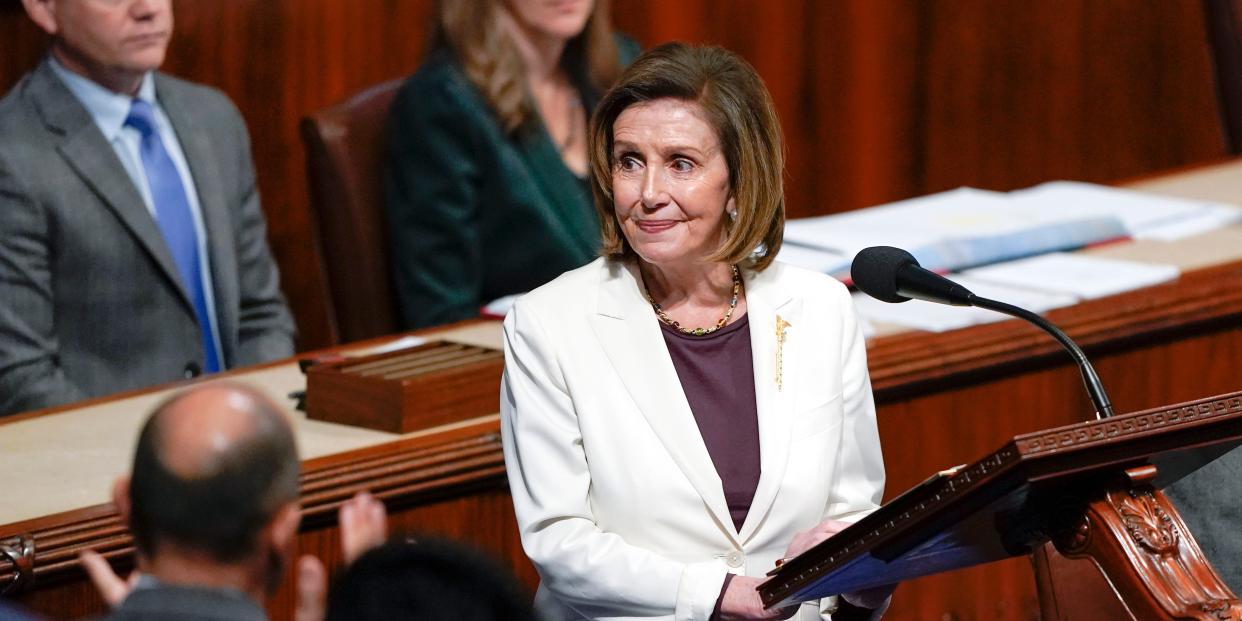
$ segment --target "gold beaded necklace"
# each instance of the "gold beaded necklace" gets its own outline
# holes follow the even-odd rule
[[[723,316],[713,327],[707,328],[700,327],[696,328],[683,328],[678,322],[667,315],[662,309],[660,304],[654,301],[644,285],[644,294],[660,321],[687,335],[704,336],[713,333],[726,325],[729,321],[736,307],[742,283],[738,267],[735,264],[732,268],[733,287],[731,300]]]

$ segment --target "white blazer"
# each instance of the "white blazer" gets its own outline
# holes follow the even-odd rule
[[[762,473],[747,517],[739,533],[731,520],[720,479],[699,432],[652,309],[642,294],[636,267],[600,258],[524,296],[515,305],[504,323],[506,362],[500,397],[504,453],[523,546],[542,577],[535,604],[545,619],[708,620],[728,572],[762,577],[784,553],[794,534],[828,518],[854,521],[877,507],[882,495],[884,473],[863,341],[847,289],[830,277],[778,263],[759,273],[743,272],[751,333]],[[787,322],[782,357],[782,385],[777,388],[777,317]],[[798,619],[821,619],[819,606],[803,606]]]

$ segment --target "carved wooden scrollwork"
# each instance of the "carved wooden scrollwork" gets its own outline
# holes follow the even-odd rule
[[[1169,514],[1160,507],[1151,492],[1134,492],[1126,496],[1119,496],[1116,508],[1132,541],[1154,554],[1169,555],[1176,552],[1179,544],[1179,533]]]
[[[1215,599],[1203,603],[1200,607],[1200,611],[1218,621],[1229,621],[1238,617],[1233,613],[1229,600]]]
[[[0,541],[0,564],[8,564],[13,569],[11,578],[6,584],[0,585],[0,595],[9,595],[19,592],[33,584],[35,549],[34,538],[28,535],[21,535],[16,538]]]
[[[1229,589],[1210,566],[1174,508],[1163,494],[1149,486],[1156,472],[1152,466],[1126,471],[1129,481],[1120,481],[1089,501],[1077,519],[1061,519],[1053,544],[1062,555],[1072,558],[1089,557],[1095,562],[1136,619],[1153,620],[1195,619],[1201,621],[1242,621],[1242,602]]]
[[[1072,556],[1081,553],[1088,544],[1091,532],[1090,523],[1083,511],[1083,507],[1079,506],[1075,510],[1066,508],[1054,516],[1055,531],[1052,539],[1058,550],[1066,556]]]

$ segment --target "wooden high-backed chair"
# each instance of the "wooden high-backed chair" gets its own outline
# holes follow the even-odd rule
[[[341,103],[313,114],[301,121],[301,132],[307,153],[307,168],[313,228],[322,262],[330,301],[329,318],[333,345],[397,332],[401,326],[393,287],[390,244],[386,231],[383,180],[388,145],[387,126],[388,113],[401,81],[395,80],[373,86]]]

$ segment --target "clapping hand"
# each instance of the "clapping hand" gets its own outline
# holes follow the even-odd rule
[[[346,567],[367,551],[382,544],[387,537],[387,516],[383,503],[366,492],[360,492],[343,504],[338,511],[342,556]],[[315,556],[305,555],[298,559],[296,571],[296,604],[294,614],[295,621],[321,621],[325,615],[327,588],[327,572],[322,562]]]
[[[79,554],[79,560],[93,584],[107,605],[111,608],[116,606],[127,597],[139,580],[141,573],[137,570],[132,571],[127,578],[121,578],[112,568],[106,559],[98,553],[92,550],[85,550]]]

